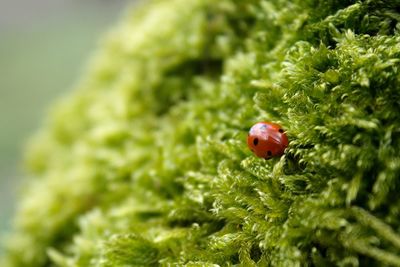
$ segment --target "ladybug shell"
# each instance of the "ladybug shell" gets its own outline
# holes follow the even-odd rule
[[[259,122],[252,126],[249,132],[247,139],[247,143],[249,147],[253,152],[257,156],[263,158],[268,159],[272,157],[281,156],[284,152],[288,144],[288,139],[285,132],[279,124],[268,122]]]

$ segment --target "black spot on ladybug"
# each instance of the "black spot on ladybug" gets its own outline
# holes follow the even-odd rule
[[[256,147],[259,141],[258,138],[256,138],[253,140],[253,143]]]
[[[268,157],[272,156],[272,152],[271,151],[267,151],[267,153]]]
[[[282,133],[285,131],[283,129],[279,129],[279,132]]]

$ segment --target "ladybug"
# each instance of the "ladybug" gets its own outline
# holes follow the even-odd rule
[[[255,155],[262,158],[269,159],[273,157],[281,156],[284,152],[288,144],[288,139],[285,132],[279,124],[268,122],[259,122],[252,126],[250,130],[247,138],[247,142],[248,146]]]

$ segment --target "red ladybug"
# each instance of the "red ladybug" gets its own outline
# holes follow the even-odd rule
[[[285,132],[279,124],[268,122],[259,122],[252,126],[250,130],[247,138],[247,142],[248,146],[255,155],[262,158],[269,159],[272,157],[281,156],[288,145],[288,139]]]

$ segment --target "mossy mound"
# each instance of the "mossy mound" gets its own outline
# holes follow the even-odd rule
[[[158,266],[400,266],[400,42],[400,1],[247,0],[168,0],[148,3],[128,14],[110,35],[75,93],[56,107],[43,130],[33,142],[28,157],[28,164],[34,177],[29,181],[20,204],[13,232],[7,243],[8,251],[3,266],[23,267],[60,266],[67,267]],[[281,123],[287,131],[290,143],[285,155],[268,161],[254,157],[246,146],[247,131],[253,123],[265,120]]]

